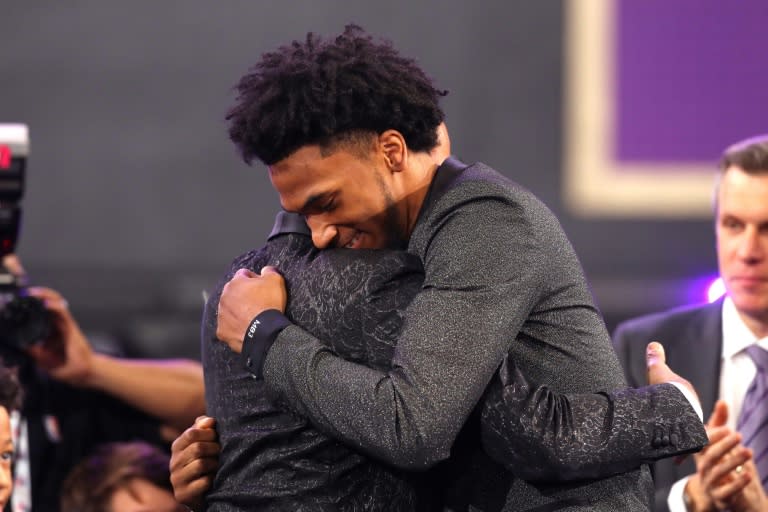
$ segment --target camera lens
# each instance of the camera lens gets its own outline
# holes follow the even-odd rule
[[[18,350],[22,350],[49,337],[52,332],[52,320],[50,312],[46,309],[42,301],[35,297],[17,295],[3,306],[0,310],[0,345]]]

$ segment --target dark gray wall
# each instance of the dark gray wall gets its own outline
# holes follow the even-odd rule
[[[4,2],[0,22],[0,122],[24,122],[30,125],[32,143],[23,235],[18,249],[34,282],[54,286],[66,294],[86,329],[122,337],[140,354],[196,353],[201,290],[211,286],[234,255],[263,242],[278,204],[262,167],[247,168],[237,157],[226,136],[225,112],[233,98],[231,87],[261,53],[310,31],[332,35],[350,21],[393,40],[403,53],[417,58],[439,85],[452,91],[444,102],[455,153],[467,161],[482,160],[502,170],[538,194],[559,214],[583,261],[610,326],[618,317],[673,304],[677,299],[664,283],[714,268],[709,222],[605,222],[571,218],[561,205],[561,116],[563,17],[561,2],[555,0],[474,2],[464,0],[367,2],[340,0],[134,2],[22,2]],[[636,284],[660,281],[656,296]]]

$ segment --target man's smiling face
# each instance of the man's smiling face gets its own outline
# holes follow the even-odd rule
[[[343,145],[329,153],[317,145],[307,145],[269,167],[272,183],[279,195],[283,209],[303,214],[311,230],[314,245],[319,248],[344,247],[356,249],[363,248],[403,248],[408,240],[399,211],[392,173],[374,148],[365,156],[362,150],[352,150]]]

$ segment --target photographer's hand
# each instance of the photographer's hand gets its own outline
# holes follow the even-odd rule
[[[50,288],[38,287],[29,288],[29,294],[42,300],[52,316],[54,328],[52,336],[30,347],[28,353],[40,368],[47,372],[53,378],[75,386],[86,386],[91,375],[94,362],[94,352],[87,339],[69,310],[67,302],[60,293]]]
[[[9,272],[18,278],[22,279],[27,275],[20,261],[14,253],[3,256],[2,261],[2,266]]]
[[[50,288],[38,287],[28,289],[28,294],[43,301],[47,310],[52,314],[53,332],[49,339],[41,340],[27,349],[28,354],[40,368],[50,374],[54,378],[75,385],[85,385],[86,380],[91,372],[93,361],[93,350],[68,308],[67,302],[60,293]],[[25,280],[26,273],[18,257],[14,253],[3,256],[1,265],[20,280]]]
[[[138,359],[126,359],[95,352],[68,308],[66,300],[56,291],[48,288],[36,287],[29,289],[30,295],[42,299],[53,316],[54,334],[51,338],[29,348],[28,352],[38,366],[53,378],[75,387],[95,389],[116,397],[137,408],[160,419],[169,426],[181,431],[205,410],[202,367],[198,361],[179,359],[168,360]]]

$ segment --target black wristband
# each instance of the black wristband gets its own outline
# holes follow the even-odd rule
[[[275,309],[271,309],[262,312],[255,317],[250,323],[244,337],[241,354],[245,368],[257,378],[262,378],[262,371],[265,358],[271,346],[280,332],[291,323],[281,312]]]

